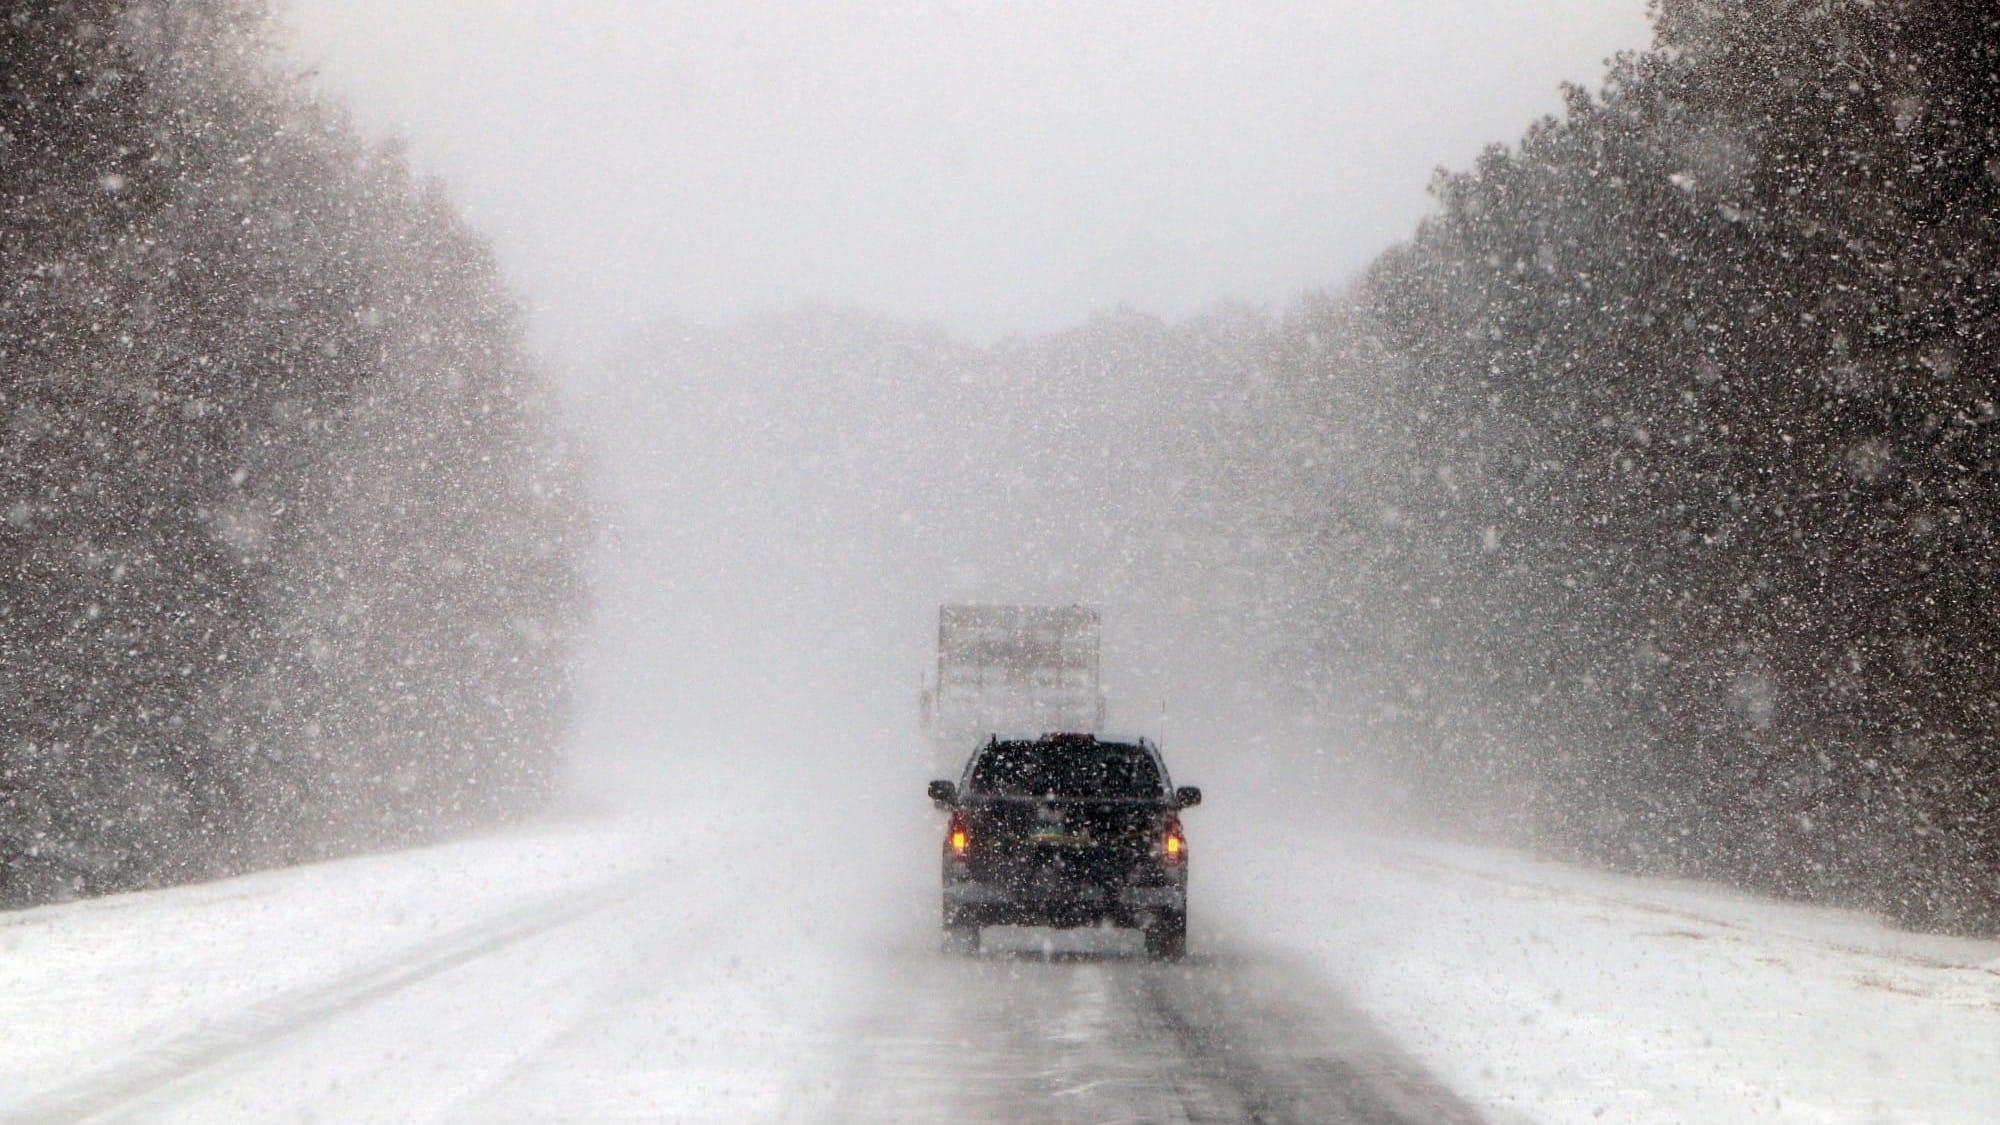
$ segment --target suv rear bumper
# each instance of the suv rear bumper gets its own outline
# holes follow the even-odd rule
[[[1058,888],[1013,888],[1005,885],[964,880],[947,880],[943,885],[943,906],[946,914],[964,924],[993,925],[1043,925],[1061,927],[1092,925],[1108,919],[1122,925],[1137,925],[1144,916],[1161,912],[1185,913],[1186,891],[1184,881],[1170,884],[1110,886],[1090,884]]]

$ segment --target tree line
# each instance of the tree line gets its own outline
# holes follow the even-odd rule
[[[1330,591],[1303,608],[1321,692],[1358,715],[1419,804],[1569,854],[1637,870],[1698,874],[1960,926],[2000,923],[2000,266],[2000,8],[1961,0],[1655,0],[1653,47],[1615,58],[1599,90],[1567,89],[1565,112],[1435,182],[1436,212],[1347,292],[1294,310],[1274,362],[1300,426],[1279,488],[1294,491],[1292,564]]]
[[[575,462],[491,256],[435,186],[415,178],[394,150],[367,142],[277,63],[262,39],[263,14],[252,0],[8,0],[0,17],[0,637],[0,905],[181,881],[424,836],[534,807],[553,791],[566,698],[564,660],[583,605],[578,563],[586,540]]]

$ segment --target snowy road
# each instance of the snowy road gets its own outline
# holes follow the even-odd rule
[[[824,1121],[1453,1121],[1472,1117],[1304,972],[1225,946],[1176,966],[1146,963],[1129,934],[998,933],[987,954],[966,959],[937,953],[925,914],[891,938],[881,916],[830,929],[768,897],[745,917],[716,914],[688,881],[713,873],[715,857],[654,858],[625,873],[458,918],[443,910],[414,930],[422,936],[346,963],[321,945],[340,943],[340,928],[284,935],[290,947],[337,969],[152,1027],[112,1057],[50,1067],[48,1085],[19,1100],[0,1099],[8,1120],[434,1119],[447,1121],[657,1119]],[[281,873],[239,882],[268,893],[270,910],[290,909],[297,891]],[[343,867],[362,873],[397,863],[384,856],[297,873],[309,880]],[[267,973],[283,951],[265,948],[239,964],[249,980]],[[220,920],[240,914],[246,895],[192,905]],[[84,930],[114,912],[82,903]],[[471,848],[446,863],[484,862]]]
[[[990,931],[987,953],[962,959],[935,951],[935,814],[860,787],[805,809],[791,796],[692,803],[664,815],[591,818],[479,840],[0,916],[0,1121],[433,1120],[954,1121],[1567,1121],[1983,1121],[2000,1093],[2000,943],[1901,934],[1863,916],[1770,902],[1705,886],[1606,876],[1494,852],[1330,834],[1273,841],[1254,816],[1204,808],[1200,831],[1189,962],[1148,964],[1128,934]]]
[[[953,961],[907,953],[894,961],[901,987],[853,1030],[850,1057],[825,1112],[805,1116],[838,1121],[1237,1122],[1449,1122],[1475,1119],[1349,1008],[1299,972],[1229,947],[1174,966],[1147,963],[1126,934],[1046,935],[1029,933],[1001,941],[980,958]]]
[[[1194,956],[1181,965],[1148,964],[1131,934],[992,930],[985,955],[952,958],[937,951],[933,828],[928,806],[844,827],[779,806],[727,800],[685,817],[599,821],[30,912],[0,919],[0,1117],[9,1121],[523,1121],[1388,1121],[1451,1121],[1473,1117],[1304,968],[1196,921]],[[789,839],[830,839],[839,830],[855,853],[848,864],[791,855]]]

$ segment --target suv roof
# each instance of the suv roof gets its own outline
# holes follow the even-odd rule
[[[1096,743],[1141,746],[1157,751],[1158,745],[1142,735],[1102,735],[1090,732],[1003,732],[990,733],[975,749],[975,753],[995,743],[1073,742],[1080,744]]]
[[[990,796],[1064,795],[1126,800],[1163,799],[1173,791],[1166,767],[1156,747],[1142,738],[1131,741],[1107,741],[1090,734],[1058,734],[1016,738],[992,737],[971,756],[965,766],[961,789],[968,793],[983,791]],[[1016,767],[997,766],[994,759],[1005,755],[1019,761]],[[1144,763],[1117,764],[1120,759],[1144,757]],[[981,777],[987,784],[974,784]],[[1044,793],[1031,792],[1046,787]]]

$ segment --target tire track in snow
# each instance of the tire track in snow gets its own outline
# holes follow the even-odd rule
[[[1281,966],[1272,960],[1223,953],[1206,966],[1144,966],[1141,971],[1143,1020],[1163,1029],[1174,1043],[1181,1066],[1174,1079],[1190,1109],[1190,1121],[1303,1122],[1320,1123],[1474,1125],[1480,1116],[1427,1073],[1355,1009],[1321,987],[1298,966]],[[1230,1105],[1228,1116],[1208,1116],[1194,1106]]]
[[[1107,948],[1100,934],[1063,940],[1097,948],[1059,952],[1017,947],[960,959],[907,949],[886,951],[877,1005],[852,1024],[845,1074],[830,1098],[802,1090],[783,1120],[863,1122],[998,1121],[1199,1123],[1254,1122],[1471,1125],[1480,1117],[1353,1008],[1298,965],[1228,947],[1167,965]]]

